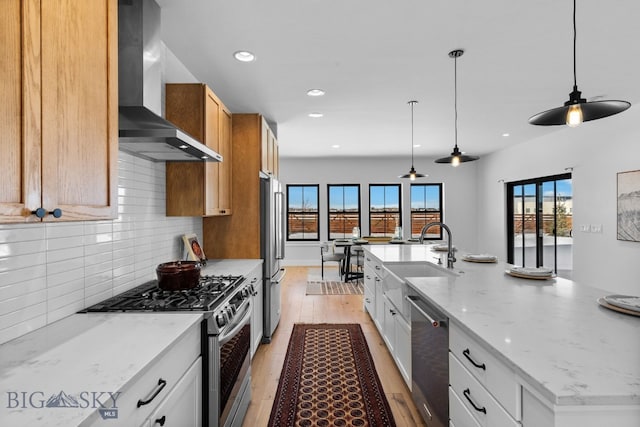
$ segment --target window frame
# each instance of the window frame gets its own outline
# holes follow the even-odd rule
[[[331,188],[343,188],[343,205],[342,203],[343,210],[337,212],[342,212],[343,214],[347,212],[344,208],[344,187],[353,187],[357,188],[357,227],[362,228],[361,202],[362,202],[361,188],[361,184],[327,184],[327,241],[335,240],[331,235],[331,218],[332,214],[331,207]],[[351,237],[351,230],[349,230],[344,232],[344,236],[339,238],[346,238]]]
[[[320,241],[321,224],[320,226],[320,201],[319,184],[287,184],[286,187],[287,204],[286,209],[286,242]],[[303,189],[302,195],[304,201],[304,188],[315,188],[316,194],[316,207],[315,213],[317,228],[315,238],[290,238],[290,225],[289,218],[291,214],[290,209],[291,208],[290,201],[290,189],[293,187],[302,187]]]
[[[396,225],[401,227],[403,222],[402,219],[402,184],[398,183],[392,183],[388,184],[369,184],[369,204],[368,208],[369,220],[369,235],[373,236],[372,223],[372,212],[371,193],[373,188],[380,187],[396,187],[398,192],[398,209],[397,213],[398,217],[398,221]],[[387,233],[385,228],[385,233],[381,236],[386,237],[393,237],[394,233],[393,231]],[[390,213],[396,213],[393,211],[388,211],[386,208],[381,212],[385,214]],[[376,211],[375,214],[380,214],[380,211]],[[385,193],[386,196],[386,190]]]
[[[440,222],[444,222],[443,192],[443,183],[411,183],[409,191],[409,204],[410,226],[410,230],[409,237],[414,239],[413,232],[414,221],[413,214],[414,212],[412,204],[413,204],[413,189],[419,187],[437,187],[439,194],[439,201],[438,199],[439,208],[438,212],[440,217]],[[439,227],[439,236],[435,237],[425,237],[424,240],[443,240],[443,234],[442,227]],[[418,231],[418,236],[420,233]]]

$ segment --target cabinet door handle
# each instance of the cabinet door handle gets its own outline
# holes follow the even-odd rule
[[[155,398],[163,389],[166,386],[167,382],[161,378],[160,378],[156,387],[155,386],[155,390],[149,398],[145,400],[138,400],[137,405],[138,408],[144,405],[148,404],[155,399]]]
[[[166,416],[163,415],[161,418],[157,419],[156,419],[154,424],[158,424],[163,427],[166,421]]]
[[[486,366],[484,363],[480,364],[479,364],[473,360],[470,356],[470,351],[468,348],[463,351],[463,355],[476,367],[486,371]]]
[[[468,388],[463,391],[463,394],[476,411],[485,413],[486,414],[487,412],[485,407],[479,407],[474,403],[470,397],[470,389]]]
[[[397,314],[395,310],[390,309],[389,311],[391,314],[391,315],[395,316]]]
[[[33,214],[37,217],[40,218],[44,218],[48,213],[56,218],[60,218],[62,216],[62,212],[61,209],[57,208],[51,211],[47,212],[44,208],[41,207],[31,212]]]
[[[371,300],[368,298],[367,298],[364,300],[368,303],[371,303]]]

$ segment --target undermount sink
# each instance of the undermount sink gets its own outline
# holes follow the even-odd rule
[[[425,261],[423,262],[395,262],[385,263],[384,267],[399,278],[414,277],[441,277],[454,276],[457,274],[453,271],[429,262]]]
[[[427,261],[418,261],[416,262],[384,262],[383,267],[387,272],[382,283],[384,292],[387,297],[403,315],[406,319],[410,319],[410,305],[406,299],[408,293],[408,286],[405,282],[405,278],[410,277],[447,277],[458,276],[455,272],[447,269],[443,267]]]

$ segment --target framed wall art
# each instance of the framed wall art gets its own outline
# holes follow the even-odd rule
[[[185,259],[195,261],[200,261],[203,265],[206,264],[206,257],[203,250],[202,246],[199,241],[196,234],[187,234],[183,235],[183,239],[185,252]]]
[[[640,242],[640,170],[635,171],[621,172],[617,174],[617,240]]]

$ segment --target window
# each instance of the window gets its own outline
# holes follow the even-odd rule
[[[386,185],[382,184],[371,184],[369,187],[370,191],[369,212],[370,235],[375,236],[385,236],[392,237],[395,231],[395,227],[401,226],[400,192],[401,186],[397,184]]]
[[[353,228],[360,227],[360,188],[359,184],[349,185],[334,185],[328,184],[328,231],[330,240],[340,238],[351,237]]]
[[[319,185],[287,185],[287,240],[296,241],[315,240],[319,240]]]
[[[411,237],[415,238],[419,237],[423,226],[431,222],[442,222],[443,218],[442,205],[442,184],[411,184],[410,192],[411,206]],[[438,226],[433,226],[428,229],[424,239],[437,240],[442,240],[442,229]]]

